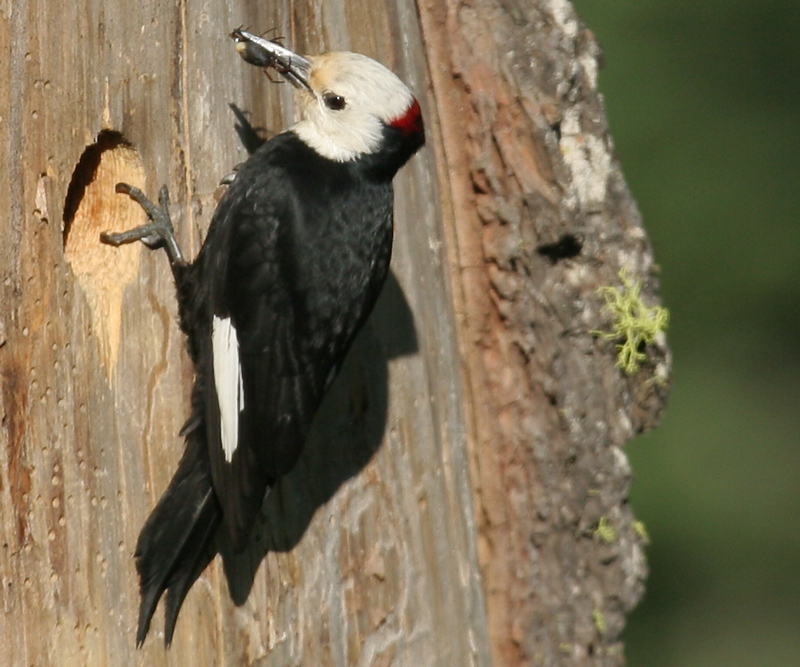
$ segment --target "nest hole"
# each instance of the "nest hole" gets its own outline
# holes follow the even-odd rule
[[[138,159],[136,152],[120,132],[112,130],[103,130],[98,135],[95,142],[86,147],[73,171],[63,209],[63,240],[65,248],[76,216],[84,200],[87,189],[95,180],[100,170],[101,165],[109,162],[108,152],[121,151],[125,152],[128,159],[133,155]],[[116,162],[113,158],[110,162]]]

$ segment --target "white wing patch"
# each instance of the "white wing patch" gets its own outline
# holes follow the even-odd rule
[[[244,394],[237,333],[230,319],[213,316],[212,325],[212,347],[214,380],[220,415],[221,441],[226,461],[230,463],[238,444],[239,413],[244,410]]]

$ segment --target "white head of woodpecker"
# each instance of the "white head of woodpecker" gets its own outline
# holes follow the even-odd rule
[[[349,52],[332,52],[314,56],[301,56],[278,44],[237,28],[232,34],[238,53],[249,63],[266,69],[273,68],[296,87],[300,119],[291,129],[308,145],[324,157],[341,162],[354,160],[384,151],[391,147],[402,154],[401,165],[424,143],[424,128],[419,104],[408,88],[395,74],[379,63],[363,55]]]

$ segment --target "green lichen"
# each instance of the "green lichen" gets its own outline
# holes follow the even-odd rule
[[[644,522],[636,519],[633,523],[633,528],[635,532],[645,543],[649,543],[650,539]]]
[[[646,354],[640,350],[640,346],[652,343],[658,334],[665,330],[668,324],[669,314],[667,309],[661,306],[647,307],[640,298],[641,283],[629,276],[627,270],[623,269],[618,274],[623,287],[609,286],[600,287],[597,291],[605,300],[605,308],[612,317],[612,331],[594,331],[595,334],[606,340],[623,341],[617,345],[618,352],[616,365],[629,375],[638,372],[641,363],[647,359]]]
[[[608,544],[613,543],[616,539],[616,531],[613,526],[609,524],[607,517],[601,517],[594,532],[595,537]]]
[[[604,634],[606,630],[606,622],[605,617],[601,609],[595,609],[592,613],[594,624],[597,630],[600,634]]]

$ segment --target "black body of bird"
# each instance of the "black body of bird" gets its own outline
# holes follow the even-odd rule
[[[121,183],[117,189],[142,204],[152,223],[122,234],[103,234],[102,241],[114,245],[140,240],[150,247],[166,247],[176,283],[180,322],[195,369],[191,415],[183,430],[187,445],[173,479],[141,531],[135,555],[142,596],[136,644],[144,642],[156,604],[166,590],[165,643],[171,643],[178,612],[190,587],[215,555],[214,536],[223,523],[236,551],[244,548],[265,495],[278,478],[290,471],[300,455],[309,425],[352,342],[373,307],[388,272],[393,236],[393,175],[425,142],[419,103],[396,76],[370,58],[347,52],[305,57],[239,29],[232,34],[243,57],[253,64],[275,68],[297,87],[301,121],[265,143],[240,167],[214,214],[206,240],[194,262],[185,262],[172,233],[166,188],[162,188],[159,207],[139,191]]]

